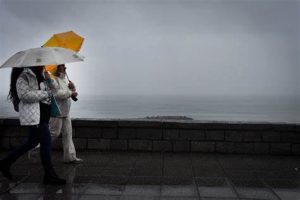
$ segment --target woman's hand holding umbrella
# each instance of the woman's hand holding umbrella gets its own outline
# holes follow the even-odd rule
[[[78,93],[76,92],[76,88],[73,82],[69,80],[68,88],[69,86],[69,88],[72,92],[72,93],[71,97],[73,101],[77,101],[78,99],[77,100]]]

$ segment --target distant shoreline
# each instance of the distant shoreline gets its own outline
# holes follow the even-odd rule
[[[233,98],[197,97],[179,97],[141,96],[137,97],[131,96],[124,97],[101,96],[97,97],[89,96],[81,96],[78,102],[72,102],[71,114],[71,118],[101,119],[123,119],[127,120],[134,119],[138,119],[164,121],[181,121],[185,122],[196,121],[226,122],[259,123],[287,123],[300,123],[300,101],[295,99],[261,98]],[[6,101],[6,96],[0,102],[0,118],[5,118],[18,117],[18,113],[14,112],[12,104]]]
[[[116,121],[125,122],[174,122],[180,124],[180,123],[185,124],[185,123],[192,124],[226,124],[231,125],[235,124],[240,125],[284,125],[300,126],[300,122],[283,122],[261,121],[240,121],[234,120],[236,121],[216,120],[208,120],[188,119],[184,120],[184,118],[182,119],[178,119],[182,117],[178,116],[169,116],[169,118],[165,118],[165,116],[159,117],[161,116],[154,116],[156,117],[135,118],[93,118],[75,117],[71,117],[72,121],[76,121],[97,122],[111,122],[109,121],[118,122]],[[0,125],[1,125],[6,122],[3,121],[14,121],[14,124],[17,125],[16,121],[20,121],[18,117],[1,117],[0,115]]]

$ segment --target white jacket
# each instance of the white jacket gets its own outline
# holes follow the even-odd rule
[[[61,115],[57,117],[66,117],[69,115],[70,111],[71,104],[71,100],[70,98],[72,94],[72,91],[69,89],[67,80],[66,80],[65,76],[60,77],[56,77],[55,75],[54,81],[55,79],[57,84],[54,84],[55,88],[54,98],[55,96],[55,98],[61,113]]]
[[[24,68],[23,72],[20,75],[17,80],[16,86],[17,90],[17,93],[20,100],[19,107],[19,117],[21,125],[35,125],[39,124],[40,120],[40,107],[39,102],[45,100],[49,99],[49,95],[47,91],[45,91],[39,90],[38,82],[35,74],[28,68]]]

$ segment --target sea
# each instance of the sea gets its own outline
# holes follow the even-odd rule
[[[71,115],[72,118],[103,119],[141,119],[145,118],[156,119],[200,120],[203,121],[242,122],[300,123],[300,97],[256,96],[204,96],[182,95],[81,95],[76,102],[72,100]],[[5,95],[0,96],[0,118],[6,118],[17,117],[18,113],[13,110],[12,103],[8,102]]]

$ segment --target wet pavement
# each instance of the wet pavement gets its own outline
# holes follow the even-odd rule
[[[197,153],[151,153],[129,152],[109,152],[87,151],[78,153],[78,157],[83,158],[85,163],[79,164],[63,164],[62,159],[62,152],[53,152],[53,162],[59,174],[67,179],[67,186],[46,186],[42,184],[43,171],[38,159],[29,160],[25,155],[13,165],[12,170],[15,177],[14,181],[9,181],[0,174],[0,199],[9,200],[49,199],[53,200],[60,199],[68,199],[85,200],[89,199],[102,200],[187,200],[278,200],[300,200],[300,172],[294,169],[300,165],[300,157],[292,156],[246,155],[205,154]],[[1,152],[0,158],[6,153]]]

